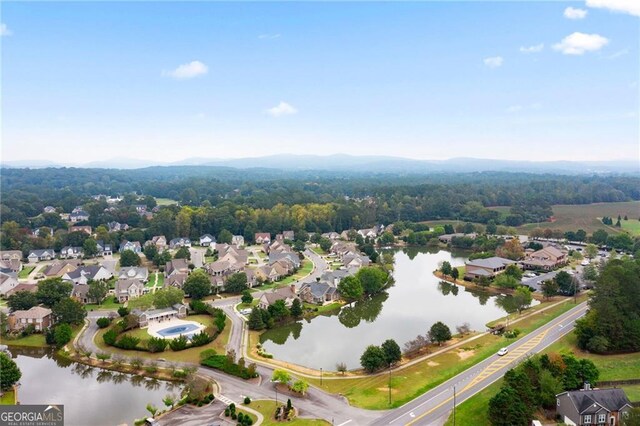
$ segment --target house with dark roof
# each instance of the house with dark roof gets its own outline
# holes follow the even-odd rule
[[[588,426],[611,426],[621,424],[622,417],[632,409],[631,403],[623,390],[619,388],[601,389],[591,389],[589,384],[585,384],[584,389],[564,392],[556,395],[557,403],[557,414],[565,424],[569,425]]]
[[[84,304],[97,304],[99,301],[88,296],[89,289],[89,285],[85,284],[76,284],[72,290],[71,297]]]
[[[143,282],[147,282],[149,277],[149,272],[147,268],[143,267],[135,267],[122,267],[118,274],[118,279],[133,279],[138,280]]]
[[[88,220],[89,219],[89,215],[86,211],[79,209],[74,209],[74,213],[73,211],[69,216],[69,220],[74,223]]]
[[[188,274],[190,271],[188,267],[188,263],[186,259],[173,259],[165,264],[165,277],[169,277],[174,274],[179,273]]]
[[[131,242],[127,240],[124,240],[120,245],[119,252],[121,253],[127,250],[130,250],[138,254],[142,252],[142,248],[139,242],[135,241]]]
[[[27,258],[29,263],[34,263],[40,261],[48,261],[53,259],[56,255],[54,249],[41,249],[37,250],[31,250]]]
[[[169,247],[172,249],[177,249],[183,247],[191,247],[191,241],[190,239],[185,237],[180,237],[182,238],[175,238],[169,241]]]
[[[336,287],[326,282],[311,282],[302,284],[298,293],[300,299],[308,303],[321,305],[333,302],[339,299],[339,294]]]
[[[98,255],[103,256],[108,256],[113,254],[113,252],[112,245],[108,243],[104,243],[104,241],[102,240],[97,240],[96,242],[98,251]]]
[[[109,232],[112,232],[125,231],[129,229],[129,225],[125,224],[116,221],[112,221],[107,224]]]
[[[215,237],[209,234],[205,234],[200,237],[199,242],[201,246],[206,247],[212,247],[214,250],[216,245],[216,241]]]
[[[465,272],[464,279],[471,280],[478,279],[481,277],[485,277],[489,279],[493,279],[497,275],[503,272],[509,264],[518,264],[514,261],[509,259],[494,256],[489,258],[470,260],[465,263]]]
[[[77,259],[82,257],[83,255],[83,251],[82,247],[65,246],[61,249],[60,254],[60,258],[63,259]]]
[[[188,274],[184,273],[175,273],[164,280],[163,287],[165,288],[169,287],[173,287],[182,288],[188,276]]]

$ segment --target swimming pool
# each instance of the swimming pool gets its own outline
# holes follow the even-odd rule
[[[188,323],[184,324],[176,325],[154,331],[161,336],[165,338],[174,338],[183,335],[187,337],[191,337],[192,335],[196,334],[203,328],[200,324],[192,323]]]

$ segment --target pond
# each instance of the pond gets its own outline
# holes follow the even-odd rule
[[[321,315],[312,319],[299,321],[267,331],[259,337],[265,351],[273,354],[274,358],[318,369],[336,370],[336,363],[343,362],[351,369],[360,367],[359,358],[366,347],[371,344],[380,345],[385,339],[394,338],[401,347],[420,334],[425,334],[434,322],[441,321],[450,327],[454,334],[456,326],[469,323],[473,330],[486,331],[486,323],[506,315],[506,310],[512,311],[509,305],[510,297],[490,295],[484,292],[472,292],[463,287],[441,281],[432,274],[443,261],[448,261],[454,266],[462,266],[467,258],[464,253],[452,253],[444,250],[406,249],[394,253],[394,272],[395,284],[385,292],[365,301],[358,302],[327,315]]]
[[[147,417],[146,405],[150,403],[161,409],[165,408],[162,400],[167,394],[180,395],[180,385],[137,376],[128,375],[92,367],[66,360],[55,355],[51,349],[35,348],[10,347],[13,358],[23,373],[18,390],[18,399],[21,404],[64,404],[65,426],[111,426],[121,424],[132,425],[135,419]]]

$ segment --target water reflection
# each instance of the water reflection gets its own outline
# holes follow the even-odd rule
[[[145,408],[148,402],[161,407],[163,397],[170,393],[180,393],[181,385],[106,370],[74,362],[56,355],[51,349],[35,348],[10,347],[11,353],[22,372],[19,391],[19,400],[21,404],[63,404],[65,408],[65,426],[111,426],[117,424],[133,424],[134,419],[144,417],[148,414]]]
[[[511,309],[508,298],[495,303],[488,303],[489,299],[497,299],[495,295],[480,291],[473,291],[440,280],[432,274],[444,260],[455,266],[463,265],[467,254],[434,249],[405,248],[400,251],[384,251],[394,255],[395,269],[394,273],[395,285],[379,295],[344,307],[336,313],[319,316],[309,321],[301,321],[267,331],[259,337],[266,351],[274,354],[274,358],[316,368],[335,369],[335,363],[344,362],[350,368],[359,367],[359,357],[368,344],[379,344],[391,337],[401,346],[421,334],[425,334],[434,322],[442,321],[454,331],[456,326],[468,322],[473,330],[484,331],[486,323],[505,315],[505,311]]]

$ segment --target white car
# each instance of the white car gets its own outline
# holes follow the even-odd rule
[[[504,348],[500,349],[497,353],[498,356],[503,356],[507,354],[508,352],[508,348]]]
[[[590,262],[589,261],[585,259],[585,261],[584,259],[581,263],[582,266],[586,266],[590,264]]]

